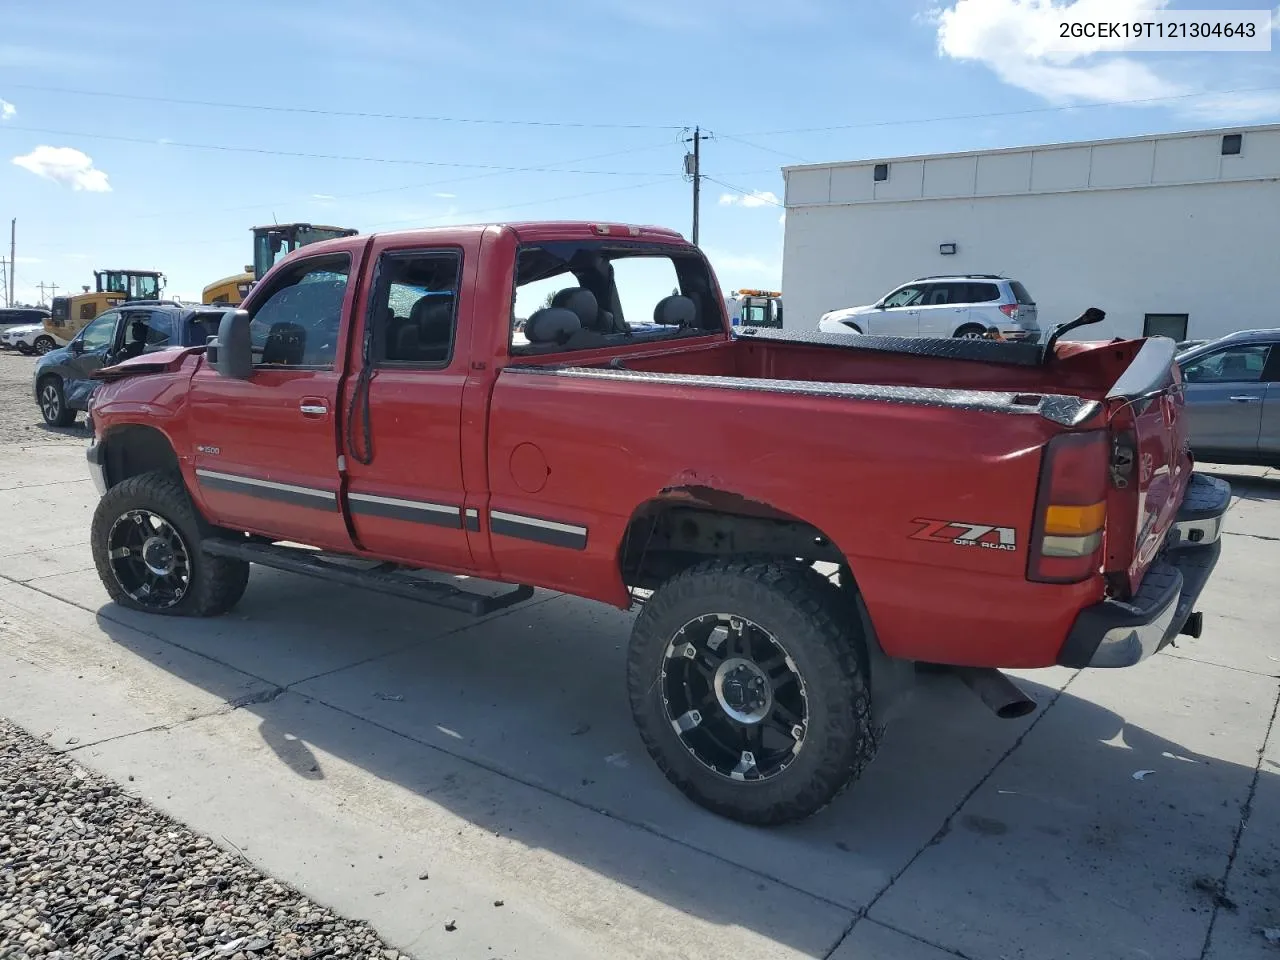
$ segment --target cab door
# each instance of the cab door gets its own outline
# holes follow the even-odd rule
[[[468,303],[461,296],[465,266],[463,250],[455,246],[404,246],[403,241],[375,242],[376,269],[360,350],[359,371],[349,381],[350,430],[346,436],[347,460],[346,502],[360,548],[418,566],[466,571],[474,568],[467,532],[479,530],[478,512],[465,505],[461,442],[462,397],[468,371],[466,343],[461,334],[470,329]]]
[[[349,282],[357,247],[306,257],[272,273],[249,300],[254,361],[253,375],[246,381],[222,377],[207,363],[201,364],[191,382],[191,407],[200,413],[189,418],[194,464],[194,489],[208,518],[219,525],[336,550],[351,550],[351,540],[339,506],[337,396],[346,331],[341,318],[351,315],[354,284]]]

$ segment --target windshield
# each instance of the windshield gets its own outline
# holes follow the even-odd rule
[[[623,344],[640,337],[656,339],[705,334],[723,330],[723,303],[715,295],[713,279],[705,261],[695,249],[642,243],[565,242],[526,246],[519,252],[512,315],[512,353],[542,353]]]

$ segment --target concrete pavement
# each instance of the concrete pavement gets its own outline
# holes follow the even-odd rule
[[[95,493],[84,477],[83,440],[0,445],[0,712],[344,915],[367,919],[392,943],[420,957],[828,957],[850,960],[970,958],[1248,958],[1280,955],[1258,931],[1279,925],[1280,751],[1272,732],[1280,675],[1280,476],[1225,467],[1237,489],[1222,563],[1203,601],[1207,634],[1130,671],[1023,673],[1042,708],[1024,721],[997,721],[962,687],[943,677],[924,686],[862,782],[816,819],[780,830],[757,830],[716,818],[684,800],[654,769],[630,723],[621,667],[631,616],[550,594],[479,622],[409,603],[256,568],[244,601],[230,616],[202,622],[136,615],[107,603],[84,544]]]

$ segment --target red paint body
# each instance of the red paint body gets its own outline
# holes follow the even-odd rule
[[[512,364],[602,366],[621,356],[631,370],[716,376],[1069,394],[1102,401],[1101,412],[1076,429],[1134,430],[1143,469],[1140,484],[1109,493],[1105,567],[1136,585],[1174,518],[1190,473],[1179,401],[1162,398],[1135,421],[1129,406],[1105,402],[1107,391],[1133,359],[1142,341],[1061,345],[1050,367],[1019,367],[730,338],[727,317],[719,333],[671,342],[512,359],[508,351],[516,251],[522,242],[600,239],[592,223],[545,223],[496,227],[447,228],[330,241],[309,246],[283,263],[346,250],[353,259],[334,371],[264,371],[243,382],[219,377],[198,350],[148,356],[147,374],[100,385],[92,413],[99,440],[132,423],[154,427],[168,436],[199,509],[215,524],[365,556],[553,589],[626,608],[630,599],[619,570],[619,549],[629,521],[642,506],[679,488],[700,487],[733,494],[816,527],[843,552],[860,587],[881,645],[890,656],[971,666],[1030,667],[1052,665],[1079,610],[1104,598],[1104,575],[1069,586],[1030,582],[1026,574],[1044,444],[1069,428],[1039,416],[646,381],[575,379],[504,373]],[[346,416],[355,382],[372,273],[383,250],[461,249],[463,262],[454,353],[445,370],[381,370],[371,383],[370,411],[376,456],[368,467],[347,456]],[[588,545],[580,551],[479,531],[352,514],[344,497],[354,493],[458,503],[485,516],[490,509],[588,527]],[[197,468],[243,473],[269,481],[334,491],[342,508],[331,513],[208,489],[195,481]],[[939,537],[915,537],[930,518],[1013,529],[1015,550],[964,548]],[[641,241],[689,249],[677,234],[643,227]],[[326,414],[306,416],[298,409],[307,400],[326,406]]]

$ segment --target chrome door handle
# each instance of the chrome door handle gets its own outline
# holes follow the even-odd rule
[[[303,414],[321,416],[327,414],[328,409],[325,405],[302,403],[299,409]]]
[[[1245,403],[1260,402],[1262,398],[1255,396],[1232,396],[1228,399],[1233,402]]]

